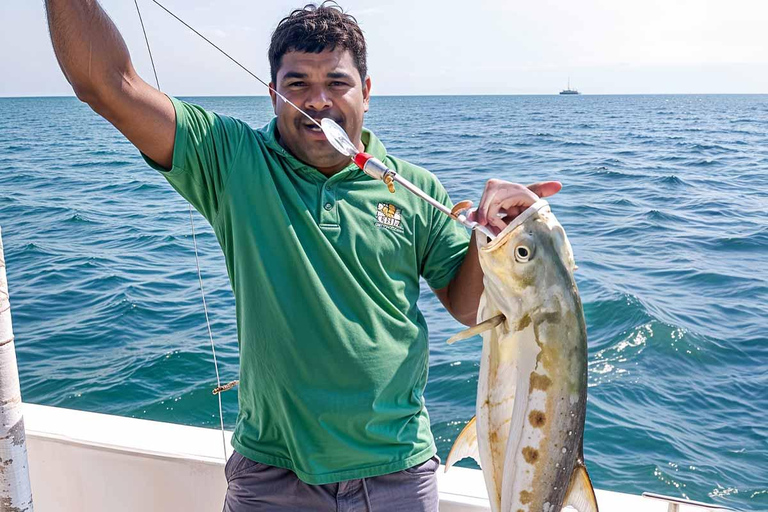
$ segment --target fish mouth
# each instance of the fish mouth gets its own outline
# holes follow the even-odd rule
[[[527,209],[522,212],[509,223],[494,239],[483,244],[481,244],[480,249],[482,251],[490,252],[502,246],[511,233],[533,216],[537,214],[542,208],[549,207],[549,203],[543,199],[539,199]]]

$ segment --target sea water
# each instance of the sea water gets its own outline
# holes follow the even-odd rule
[[[549,199],[554,212],[569,234],[579,268],[576,277],[582,295],[589,336],[589,396],[584,455],[597,488],[636,493],[650,491],[758,511],[768,509],[768,126],[768,96],[499,96],[495,97],[374,97],[366,122],[393,154],[429,169],[439,177],[455,201],[480,198],[485,183],[490,177],[525,183],[551,179],[563,182],[563,191]],[[0,99],[0,209],[23,396],[27,402],[208,427],[218,426],[214,372],[198,286],[187,205],[115,129],[74,98]],[[426,286],[419,303],[430,325],[431,355],[426,401],[440,455],[444,459],[462,426],[473,416],[481,340],[477,337],[449,347],[443,342],[462,328],[445,312]],[[234,304],[221,253],[209,226],[195,213],[203,278],[224,382],[238,377]],[[273,116],[268,97],[187,99],[219,112],[239,117],[259,128]],[[224,394],[225,424],[231,429],[237,413],[236,390]]]

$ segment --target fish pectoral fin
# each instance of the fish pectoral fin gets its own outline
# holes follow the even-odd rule
[[[570,506],[576,509],[580,512],[598,512],[598,506],[597,501],[591,481],[583,461],[579,459],[575,468],[571,476],[563,507]]]
[[[496,316],[477,324],[476,325],[458,333],[447,340],[447,344],[452,344],[458,341],[466,339],[490,330],[501,324],[506,318],[502,313]]]
[[[476,417],[473,417],[467,424],[456,439],[447,457],[445,465],[445,472],[457,462],[467,457],[472,457],[480,466],[480,461],[476,427]]]

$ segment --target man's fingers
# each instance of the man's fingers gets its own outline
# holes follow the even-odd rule
[[[493,217],[489,217],[489,225],[494,227],[498,230],[497,234],[503,230],[506,227],[507,223],[501,218],[497,216],[491,216]]]
[[[503,210],[507,215],[511,208],[518,207],[526,208],[535,203],[539,199],[536,195],[525,187],[517,187],[503,190],[496,195],[493,202],[490,206],[487,213],[489,222],[493,219],[498,219],[498,214]]]
[[[540,198],[536,194],[526,187],[521,187],[518,192],[514,194],[510,194],[510,196],[503,200],[501,206],[505,208],[517,207],[521,207],[524,209],[535,203]]]
[[[520,215],[525,208],[519,207],[512,207],[507,209],[507,215],[504,219],[505,222],[508,223],[515,218]]]
[[[477,222],[483,225],[487,225],[489,216],[489,209],[492,204],[495,197],[497,193],[497,189],[490,188],[486,185],[486,189],[482,197],[476,213],[477,218]]]
[[[557,181],[549,181],[547,182],[541,182],[532,184],[527,187],[531,191],[541,198],[552,196],[558,192],[562,189],[562,184]]]
[[[556,181],[541,182],[532,184],[527,187],[497,180],[488,180],[484,192],[477,209],[474,213],[470,214],[469,219],[477,222],[482,225],[503,229],[507,222],[532,205],[541,197],[549,197],[559,192],[562,187],[561,183]],[[499,218],[500,213],[506,218]]]

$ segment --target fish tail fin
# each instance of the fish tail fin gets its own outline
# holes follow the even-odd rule
[[[476,427],[476,417],[473,417],[467,424],[456,439],[450,451],[446,460],[445,467],[445,472],[453,465],[457,462],[466,457],[473,457],[479,466],[480,461]]]
[[[576,509],[580,512],[599,512],[597,501],[592,483],[582,458],[577,459],[577,463],[571,476],[563,507],[570,506]]]

